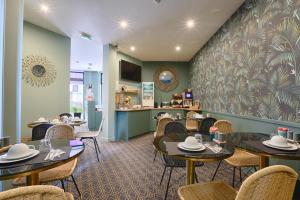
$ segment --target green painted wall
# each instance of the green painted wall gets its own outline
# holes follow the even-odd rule
[[[70,55],[70,38],[62,36],[29,23],[25,22],[24,25],[24,30],[23,53],[23,57],[30,55],[35,55],[44,56],[56,67],[57,75],[55,81],[48,86],[44,87],[34,87],[23,81],[22,84],[22,136],[31,136],[31,129],[27,128],[28,123],[36,120],[40,117],[52,118],[64,112],[69,112],[69,77]]]
[[[185,89],[189,87],[189,63],[187,62],[165,62],[161,61],[153,62],[148,61],[150,62],[143,62],[142,79],[145,82],[150,81],[148,82],[152,82],[154,81],[153,77],[155,73],[155,71],[159,69],[161,67],[168,67],[172,68],[176,70],[178,76],[179,82],[178,86],[173,90],[168,92],[161,91],[158,87],[155,87],[155,100],[159,103],[162,101],[170,101],[172,98],[172,94],[176,93],[180,93]]]

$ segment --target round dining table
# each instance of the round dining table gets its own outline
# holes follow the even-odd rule
[[[51,144],[53,149],[60,149],[66,152],[59,157],[57,157],[53,160],[45,160],[48,153],[40,153],[36,156],[32,158],[22,161],[6,164],[0,164],[0,181],[17,178],[26,176],[26,185],[39,185],[39,173],[62,165],[67,163],[78,157],[83,152],[85,148],[84,144],[74,146],[70,140],[51,140]],[[34,145],[36,149],[40,149],[39,148],[40,141],[32,141],[27,144]],[[1,153],[2,156],[5,152]]]
[[[175,159],[180,159],[186,161],[186,184],[193,184],[195,180],[195,162],[201,161],[202,162],[211,162],[225,159],[233,155],[234,151],[234,145],[229,142],[222,145],[221,150],[217,152],[213,147],[217,145],[216,143],[210,141],[208,135],[203,135],[202,140],[203,138],[203,143],[207,148],[203,151],[197,152],[185,151],[178,148],[177,145],[179,142],[183,142],[188,135],[186,134],[170,134],[172,135],[158,137],[154,140],[153,144],[157,151],[158,151],[166,156],[170,156]]]
[[[262,142],[270,139],[270,135],[268,134],[259,133],[247,132],[237,132],[230,135],[231,139],[231,140],[234,145],[238,148],[249,152],[258,155],[260,158],[260,167],[261,169],[266,167],[269,166],[269,158],[274,158],[286,160],[300,160],[300,147],[298,143],[296,143],[298,146],[298,150],[293,151],[281,150],[280,150],[265,146]]]

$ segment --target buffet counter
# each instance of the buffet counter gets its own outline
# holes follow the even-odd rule
[[[126,141],[131,138],[136,136],[155,131],[156,127],[156,120],[152,119],[160,112],[166,112],[174,116],[178,113],[185,117],[185,112],[191,111],[190,109],[186,108],[141,108],[137,109],[116,109],[116,140],[121,141],[119,140],[124,140]],[[183,121],[182,119],[181,123],[185,123],[184,119]],[[198,110],[193,110],[198,112],[200,111]]]

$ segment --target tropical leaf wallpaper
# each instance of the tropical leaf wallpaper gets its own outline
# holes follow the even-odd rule
[[[190,72],[191,80],[191,85],[194,90],[194,94],[195,98],[200,100],[204,110],[229,113],[245,116],[253,116],[262,118],[280,120],[294,122],[300,122],[300,107],[299,103],[300,97],[300,0],[246,0],[239,10],[229,19],[209,41],[194,57],[191,61],[191,68]]]

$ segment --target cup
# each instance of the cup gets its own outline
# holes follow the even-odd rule
[[[298,141],[299,143],[300,139],[300,134],[298,133],[294,133],[293,135],[293,139],[294,141]]]
[[[221,142],[225,142],[225,134],[221,132],[218,132],[218,140]]]
[[[48,139],[43,139],[40,141],[39,150],[42,154],[43,153],[50,152],[50,151],[52,148],[51,141]]]
[[[293,135],[294,135],[293,131],[288,131],[287,133],[287,137],[289,140],[293,140]]]
[[[11,137],[8,136],[0,138],[0,148],[5,147],[9,145],[10,145],[10,138]]]

